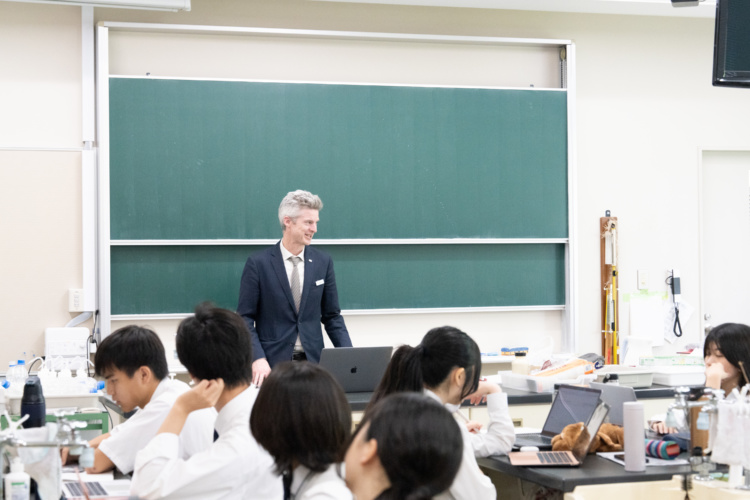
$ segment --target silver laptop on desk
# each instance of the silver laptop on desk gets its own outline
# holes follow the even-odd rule
[[[601,396],[602,401],[606,402],[610,407],[608,422],[620,426],[624,426],[623,405],[626,402],[634,402],[638,400],[632,387],[611,384],[591,382],[590,387],[601,390]]]
[[[347,393],[366,392],[373,392],[379,383],[391,358],[393,349],[390,345],[383,347],[359,347],[325,348],[322,351],[319,365],[331,373]]]

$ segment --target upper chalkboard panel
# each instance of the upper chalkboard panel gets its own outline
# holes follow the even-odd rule
[[[567,97],[565,91],[451,88],[110,78],[110,133],[111,239],[264,239],[281,237],[276,212],[280,200],[290,189],[305,189],[320,195],[325,204],[316,238],[346,239],[371,238],[567,238]]]

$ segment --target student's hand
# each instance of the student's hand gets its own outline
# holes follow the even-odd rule
[[[60,449],[61,461],[62,465],[67,465],[73,463],[78,463],[78,456],[70,455],[68,447],[64,447]]]
[[[721,382],[730,375],[725,371],[724,367],[721,363],[717,362],[706,367],[705,373],[706,377],[706,386],[715,389],[721,388]]]
[[[485,401],[488,394],[499,392],[501,392],[500,386],[494,383],[486,381],[480,381],[478,387],[477,391],[469,395],[465,399],[469,400],[471,404],[478,404]]]
[[[213,380],[202,380],[190,390],[180,395],[175,402],[175,407],[177,407],[186,414],[190,413],[197,410],[213,407],[218,400],[224,388],[224,381],[221,379]]]
[[[110,435],[110,433],[105,433],[107,434],[102,434],[90,440],[88,444],[90,448],[97,449],[101,442],[108,438]]]
[[[474,421],[467,421],[465,425],[470,433],[478,434],[483,426],[481,423]]]
[[[659,434],[670,434],[677,433],[678,429],[670,427],[667,427],[665,423],[661,421],[656,421],[651,423],[651,429]]]
[[[266,377],[270,374],[271,368],[266,358],[260,358],[252,363],[253,383],[256,387],[260,387]]]

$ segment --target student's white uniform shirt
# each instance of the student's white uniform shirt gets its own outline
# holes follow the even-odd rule
[[[487,406],[489,417],[489,424],[485,433],[469,433],[472,443],[475,456],[479,458],[494,455],[506,454],[511,451],[515,440],[515,434],[508,407],[508,398],[506,393],[499,392],[487,395]]]
[[[257,389],[250,387],[231,400],[219,411],[215,426],[220,437],[208,449],[185,460],[179,457],[177,435],[170,433],[160,433],[136,456],[135,469],[131,484],[131,494],[147,500],[155,499],[198,500],[241,499],[278,500],[283,498],[282,479],[273,472],[274,463],[271,457],[255,440],[250,434],[249,419],[253,404],[257,395]]]
[[[437,500],[496,500],[497,496],[495,488],[490,479],[480,469],[476,461],[471,435],[465,425],[457,423],[461,431],[463,440],[462,461],[453,483],[448,490],[434,497]],[[442,404],[441,399],[431,391],[425,389],[424,393]],[[453,407],[446,405],[449,411],[456,410]]]
[[[144,408],[139,410],[126,421],[112,429],[109,437],[101,442],[98,449],[108,457],[121,472],[128,473],[133,472],[136,453],[147,445],[156,434],[178,396],[189,390],[189,385],[177,380],[164,379],[158,385],[149,402]],[[216,410],[209,408],[190,415],[179,437],[178,444],[178,457],[187,458],[208,448],[212,442]]]
[[[344,480],[339,476],[336,470],[337,465],[333,464],[326,470],[321,473],[315,473],[300,464],[295,470],[290,490],[292,500],[353,500],[352,494],[345,484]]]

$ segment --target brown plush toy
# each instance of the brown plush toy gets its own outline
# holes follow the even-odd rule
[[[585,449],[589,441],[589,432],[583,422],[570,424],[564,428],[561,434],[553,437],[551,442],[553,451],[572,451],[577,456],[583,456],[587,453]]]
[[[562,433],[552,438],[552,451],[573,451],[576,456],[583,456],[582,447],[586,446],[589,440],[588,428],[581,422],[565,426]],[[588,449],[588,453],[602,452],[607,451],[623,451],[624,434],[622,427],[611,424],[602,424],[597,434]]]
[[[622,451],[624,444],[624,430],[622,426],[607,423],[601,424],[601,426],[591,446],[591,453],[598,452]]]

